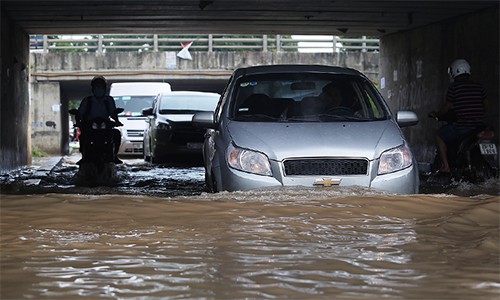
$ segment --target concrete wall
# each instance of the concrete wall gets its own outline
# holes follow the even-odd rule
[[[497,137],[500,133],[498,128],[499,118],[499,13],[497,9],[492,9],[478,12],[410,31],[385,36],[381,38],[380,67],[381,91],[394,112],[398,110],[413,110],[418,114],[420,121],[419,125],[404,130],[406,135],[409,139],[414,152],[419,162],[432,162],[435,152],[434,131],[442,125],[426,116],[431,110],[438,110],[445,100],[445,95],[449,82],[447,70],[452,61],[458,58],[465,58],[471,65],[472,79],[484,85],[488,93],[489,108],[487,117],[490,124],[496,127]]]
[[[379,54],[370,52],[366,53],[356,52],[338,53],[256,52],[191,52],[193,60],[184,60],[176,57],[176,52],[111,52],[103,54],[87,53],[33,53],[31,58],[33,66],[32,72],[36,80],[69,80],[77,78],[88,79],[88,76],[93,75],[97,72],[112,76],[126,76],[131,77],[145,75],[152,76],[156,74],[168,80],[168,76],[175,78],[195,75],[194,79],[219,75],[226,76],[239,67],[267,64],[318,64],[335,65],[353,68],[365,73],[373,79],[377,81]],[[69,76],[60,76],[65,74]]]
[[[62,111],[60,97],[60,87],[58,82],[42,82],[31,85],[31,143],[33,147],[37,147],[42,150],[48,153],[57,155],[61,154],[61,135],[63,128],[68,128],[62,125],[61,114]]]
[[[29,61],[29,36],[18,26],[13,23],[4,12],[1,12],[0,47],[0,149],[0,171],[7,171],[31,163],[31,155],[29,135]]]

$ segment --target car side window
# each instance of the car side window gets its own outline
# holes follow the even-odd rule
[[[229,88],[232,83],[233,79],[234,79],[232,75],[225,87],[223,93],[222,91],[221,97],[218,103],[214,113],[214,119],[215,123],[218,123],[221,117],[222,112],[223,110],[224,104],[226,101],[228,97],[229,92]]]
[[[152,103],[153,113],[156,114],[157,114],[158,110],[159,97],[160,97],[158,94],[157,98],[156,96]]]
[[[372,116],[376,118],[380,118],[384,117],[384,111],[380,103],[375,96],[372,89],[365,82],[363,90],[365,95],[364,95],[366,99],[368,102],[369,107],[369,111],[370,111]]]

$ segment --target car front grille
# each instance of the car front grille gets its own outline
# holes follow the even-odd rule
[[[171,140],[171,142],[180,145],[184,145],[191,142],[202,143],[204,140],[205,128],[195,127],[192,122],[175,122],[173,126],[173,130]]]
[[[285,176],[304,175],[316,176],[327,175],[367,175],[368,161],[365,159],[355,159],[333,158],[328,159],[296,159],[284,161],[285,172]]]
[[[144,131],[142,130],[127,130],[127,136],[130,137],[143,137],[144,133]]]
[[[143,149],[141,148],[127,148],[126,150],[125,148],[125,153],[139,153],[137,154],[143,153]]]

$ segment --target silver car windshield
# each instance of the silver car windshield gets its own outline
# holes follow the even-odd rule
[[[269,74],[246,76],[239,79],[233,94],[235,98],[231,111],[231,119],[237,121],[260,122],[325,122],[348,121],[370,121],[387,119],[388,114],[382,100],[372,84],[364,78],[357,76],[310,73],[286,73],[282,74]]]

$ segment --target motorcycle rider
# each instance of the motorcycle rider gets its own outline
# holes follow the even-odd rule
[[[482,126],[484,122],[486,93],[483,87],[478,83],[473,82],[470,77],[471,73],[469,63],[463,59],[456,59],[447,70],[451,81],[446,94],[446,101],[438,112],[433,111],[428,115],[434,118],[443,117],[452,112],[455,118],[454,122],[446,124],[437,131],[435,137],[438,150],[442,164],[438,172],[443,173],[450,173],[450,167],[447,154],[447,143],[459,139],[476,128]]]
[[[115,122],[117,126],[122,126],[124,125],[120,122],[116,113],[116,106],[113,97],[106,95],[107,87],[107,80],[102,76],[96,76],[91,80],[92,95],[86,97],[82,100],[78,109],[78,118],[77,123],[83,125],[79,128],[85,127],[86,122],[95,118],[102,118],[107,119],[111,117]],[[115,148],[114,163],[119,164],[124,163],[116,156],[121,142],[121,134],[119,130],[113,128],[112,132]],[[85,152],[88,147],[88,139],[85,132],[83,130],[80,137],[80,151],[82,154],[82,159],[77,163],[79,164],[86,159]]]

